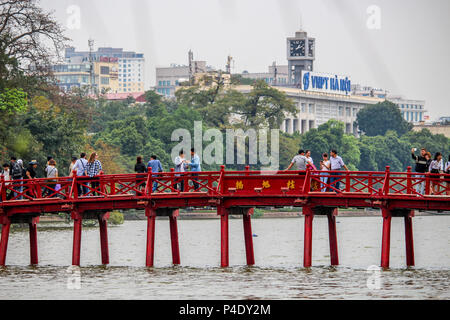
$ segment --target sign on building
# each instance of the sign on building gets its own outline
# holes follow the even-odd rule
[[[351,79],[347,76],[341,76],[337,75],[314,72],[303,70],[302,73],[302,78],[301,82],[303,91],[307,91],[329,93],[347,95],[351,95]]]

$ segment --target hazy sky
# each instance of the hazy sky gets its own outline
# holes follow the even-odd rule
[[[450,0],[236,0],[40,0],[43,8],[55,10],[56,17],[66,28],[73,20],[67,9],[74,5],[80,8],[80,28],[67,29],[67,35],[73,40],[72,45],[79,50],[87,50],[87,39],[92,36],[96,46],[122,47],[126,50],[143,52],[146,59],[146,86],[155,85],[155,66],[166,66],[172,63],[187,64],[187,51],[192,48],[196,60],[206,60],[208,64],[225,70],[226,58],[229,54],[235,59],[233,71],[266,72],[268,65],[275,61],[279,64],[286,64],[286,37],[291,36],[301,27],[311,36],[316,38],[316,54],[315,71],[349,75],[354,83],[382,88],[410,99],[424,99],[430,115],[434,118],[450,114],[449,92],[450,68]],[[372,4],[380,7],[380,29],[369,29],[366,22],[372,17],[366,11]]]

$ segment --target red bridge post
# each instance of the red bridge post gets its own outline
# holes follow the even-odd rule
[[[412,217],[414,216],[414,212],[415,211],[411,210],[404,216],[405,230],[405,234],[406,256],[406,263],[409,268],[409,266],[413,266],[415,265],[414,254],[413,235],[412,222]]]
[[[382,208],[383,224],[382,244],[381,259],[381,267],[384,268],[389,268],[390,250],[390,245],[391,223],[392,215],[391,210],[390,210],[386,208]]]
[[[172,256],[173,264],[175,265],[179,265],[180,263],[180,255],[179,248],[178,233],[177,222],[177,218],[179,215],[179,209],[175,209],[177,210],[173,210],[169,217],[170,227],[171,240]]]
[[[39,217],[32,217],[29,223],[29,227],[30,247],[30,264],[33,265],[37,265],[38,263],[38,253],[37,232],[37,224],[39,221]]]
[[[331,265],[335,266],[339,265],[338,252],[337,240],[336,223],[336,216],[338,212],[337,208],[331,210],[331,212],[327,213],[328,222],[329,236],[330,253]]]
[[[80,255],[81,245],[82,223],[82,214],[77,210],[73,210],[71,214],[71,216],[74,221],[74,229],[73,244],[72,265],[76,266],[80,266]]]
[[[3,217],[2,222],[2,228],[0,244],[0,266],[5,266],[5,265],[7,250],[9,235],[10,228],[11,222],[9,218],[7,217]]]
[[[155,209],[147,207],[145,210],[148,221],[147,226],[147,236],[146,257],[146,266],[149,267],[153,267],[154,263],[154,252],[155,234],[155,230],[156,210]]]
[[[302,210],[305,219],[304,242],[304,262],[303,264],[305,268],[311,267],[312,263],[312,229],[313,223],[314,213],[312,208],[308,206],[304,206]]]
[[[254,252],[253,243],[253,237],[251,225],[251,216],[255,210],[252,208],[248,209],[244,209],[245,211],[243,215],[244,238],[245,240],[247,265],[251,266],[255,264]]]
[[[221,220],[221,267],[228,267],[229,265],[229,225],[228,221],[229,215],[229,210],[226,208],[222,206],[218,206],[217,209],[219,216],[220,214]]]
[[[102,264],[105,265],[109,264],[109,256],[108,241],[107,226],[109,215],[109,213],[103,213],[98,216],[99,225],[100,233],[101,255],[102,259]]]

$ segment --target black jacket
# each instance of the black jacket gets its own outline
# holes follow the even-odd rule
[[[419,155],[420,156],[416,156],[413,152],[412,154],[412,159],[415,160],[416,165],[415,166],[415,171],[419,173],[424,173],[428,172],[429,164],[430,166],[431,160],[427,161],[426,158]]]
[[[135,172],[140,173],[145,173],[147,172],[147,168],[145,164],[143,163],[137,163],[135,166]]]

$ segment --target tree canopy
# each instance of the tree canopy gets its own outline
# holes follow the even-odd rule
[[[411,130],[412,125],[404,120],[397,105],[389,101],[385,101],[374,105],[367,106],[358,112],[356,122],[360,129],[365,135],[370,136],[384,135],[390,130],[396,131],[400,136]]]

